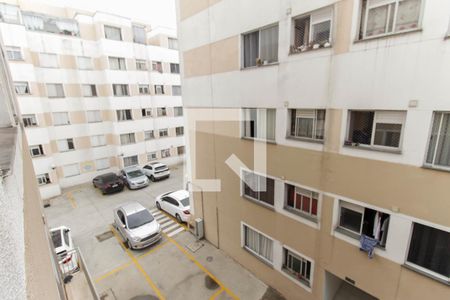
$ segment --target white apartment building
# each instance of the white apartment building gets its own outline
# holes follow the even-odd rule
[[[164,29],[151,29],[149,25],[136,22],[127,18],[100,12],[89,12],[68,8],[52,7],[27,1],[7,1],[0,4],[0,33],[14,83],[37,178],[42,198],[48,198],[60,194],[62,188],[90,181],[96,175],[120,169],[125,166],[142,164],[156,160],[172,165],[182,162],[184,155],[184,140],[183,115],[176,34],[174,30]]]

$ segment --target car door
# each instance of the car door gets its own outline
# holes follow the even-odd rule
[[[121,209],[117,209],[115,217],[117,226],[120,233],[124,239],[124,240],[126,239],[126,235],[125,230],[126,224],[125,215]]]
[[[168,205],[170,210],[169,213],[173,216],[175,216],[177,212],[177,210],[178,204],[176,200],[170,197],[168,197]]]
[[[168,212],[168,208],[170,204],[168,202],[168,197],[166,196],[164,197],[162,197],[161,200],[160,205],[161,203],[161,207],[164,211]]]

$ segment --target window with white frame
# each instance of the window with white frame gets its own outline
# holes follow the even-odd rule
[[[133,42],[135,43],[146,44],[146,34],[145,27],[143,26],[133,25]]]
[[[175,74],[179,74],[180,72],[180,67],[178,63],[170,63],[170,72]]]
[[[333,11],[332,7],[326,7],[308,14],[293,18],[293,44],[291,48],[291,53],[303,52],[303,51],[331,46],[331,32]]]
[[[39,53],[39,57],[40,67],[53,68],[58,68],[58,61],[57,56],[56,54],[44,53]]]
[[[50,98],[64,98],[65,96],[63,85],[63,84],[56,83],[52,83],[50,84],[46,84],[47,90],[47,96]]]
[[[102,120],[101,111],[99,110],[90,110],[92,111],[87,111],[87,122],[90,123],[101,122]]]
[[[406,112],[402,111],[349,111],[348,130],[345,145],[360,146],[370,146],[378,148],[393,149],[400,149],[401,147],[403,129],[406,117]]]
[[[19,95],[29,95],[31,94],[28,82],[14,82],[14,86],[16,94]]]
[[[154,131],[152,130],[146,130],[148,131],[144,131],[144,138],[147,142],[147,140],[151,140],[155,138],[154,133]]]
[[[434,112],[432,126],[431,134],[429,140],[428,149],[426,158],[425,165],[438,168],[450,169],[450,112]]]
[[[242,41],[243,45],[243,66],[244,68],[268,64],[278,61],[278,24],[259,29],[254,31],[243,35]]]
[[[62,166],[64,177],[70,177],[80,175],[80,173],[79,164],[77,163],[75,164],[71,164],[63,166]]]
[[[290,117],[290,128],[289,135],[290,137],[322,141],[324,138],[325,123],[325,119],[326,111],[322,109],[321,110],[309,109],[289,109]]]
[[[39,186],[49,184],[51,183],[51,181],[48,173],[43,173],[45,174],[40,174],[36,176],[37,182]]]
[[[285,209],[298,215],[307,217],[316,221],[318,213],[319,193],[315,192],[286,183],[285,188],[286,192]]]
[[[387,35],[415,30],[420,27],[420,19],[422,7],[422,0],[362,0],[361,11],[360,31],[359,38],[362,39]]]
[[[244,138],[250,138],[266,140],[275,141],[275,123],[276,109],[252,108],[243,108],[243,128],[242,132]]]
[[[339,202],[339,219],[338,228],[341,229],[340,232],[346,233],[355,238],[358,238],[362,235],[378,240],[378,246],[385,248],[388,232],[390,215],[376,210],[354,204],[341,200]]]
[[[275,197],[275,183],[274,179],[263,176],[247,170],[242,170],[242,194],[243,196],[262,203],[268,205],[273,206]]]
[[[183,107],[174,107],[174,116],[183,116]]]
[[[169,49],[178,50],[178,40],[175,38],[168,38],[168,45]]]
[[[53,121],[53,125],[57,126],[60,125],[69,125],[70,123],[69,116],[68,112],[54,112],[53,114],[52,112]]]
[[[273,261],[273,240],[267,236],[255,230],[244,224],[243,225],[243,233],[244,248],[248,250],[251,253],[255,255],[265,261],[272,265]]]
[[[116,113],[118,122],[119,121],[125,121],[132,120],[132,113],[131,109],[124,109],[122,110],[117,110]]]
[[[311,286],[312,272],[312,262],[298,254],[283,246],[283,259],[282,270],[297,280],[309,287]]]
[[[152,117],[153,113],[152,112],[152,108],[143,108],[142,111],[142,117],[143,117],[147,118]]]
[[[37,123],[36,115],[32,114],[24,114],[26,115],[22,115],[23,123],[25,127],[31,127],[39,125]]]
[[[35,12],[28,12],[22,11],[22,17],[24,25],[27,30],[37,31],[41,31],[71,36],[79,36],[79,30],[77,21],[72,19],[58,18],[47,15],[34,13]]]
[[[153,61],[152,64],[152,70],[155,71],[162,73],[162,62],[158,61]]]
[[[136,60],[136,69],[139,70],[147,70],[147,64],[145,60],[137,59]]]
[[[175,128],[176,130],[176,136],[180,136],[184,135],[184,128],[183,126],[180,126]]]
[[[151,152],[147,153],[147,159],[148,161],[152,161],[157,159],[157,152],[153,151],[155,152]]]
[[[4,3],[0,3],[0,21],[10,23],[19,24],[20,22],[20,11],[19,6]]]
[[[44,154],[43,146],[41,145],[32,145],[34,146],[30,146],[30,152],[32,157],[36,157],[43,156]]]
[[[170,149],[164,149],[162,150],[161,151],[161,158],[166,158],[171,156],[170,151]]]
[[[126,70],[126,63],[125,58],[119,57],[110,57],[108,58],[110,69],[115,70]]]
[[[110,168],[110,162],[109,158],[101,158],[103,159],[99,159],[95,160],[96,169],[97,171],[102,170],[104,170]]]
[[[20,47],[11,46],[7,46],[6,49],[6,55],[8,60],[17,61],[23,60],[23,57],[22,52]]]
[[[177,96],[181,96],[181,86],[179,85],[173,85],[172,88],[172,95]]]
[[[158,107],[157,110],[157,116],[159,117],[163,116],[167,116],[167,109],[164,107]]]
[[[161,95],[164,94],[164,86],[162,85],[156,85],[154,86],[155,90],[155,94],[157,95]]]
[[[106,145],[106,136],[104,135],[94,135],[90,137],[91,146],[94,147],[98,147]]]
[[[182,155],[185,154],[185,146],[178,146],[177,149],[177,153],[178,155]]]
[[[124,167],[133,166],[138,165],[139,161],[138,160],[138,156],[136,155],[132,155],[134,156],[124,157],[123,159]]]
[[[74,144],[73,138],[68,138],[70,139],[65,139],[57,140],[57,145],[59,153],[60,152],[66,152],[75,149]]]
[[[82,70],[89,70],[93,69],[93,62],[91,57],[82,56],[78,56],[77,58],[78,64],[78,68]]]
[[[95,97],[97,96],[97,92],[96,87],[94,84],[83,84],[82,87],[82,93],[83,97]]]
[[[129,88],[127,84],[113,84],[113,92],[114,96],[129,96]]]
[[[120,137],[121,145],[123,145],[132,144],[136,142],[135,137],[135,133],[124,133],[126,134],[121,134]]]
[[[168,129],[166,128],[162,129],[160,129],[159,131],[159,135],[160,139],[162,137],[167,137],[168,135]]]
[[[112,26],[104,25],[105,38],[108,39],[121,41],[122,39],[122,37],[121,28]]]
[[[143,95],[147,95],[150,94],[149,85],[147,84],[141,84],[138,86],[139,92],[139,94]]]
[[[428,226],[418,223],[413,223],[412,233],[409,245],[408,255],[406,260],[406,264],[415,267],[423,268],[431,272],[439,278],[449,283],[450,281],[450,232]]]

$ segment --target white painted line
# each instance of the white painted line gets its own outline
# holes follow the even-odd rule
[[[164,223],[160,223],[160,227],[163,228],[167,227],[168,226],[174,224],[172,223],[176,223],[172,220],[170,220]]]
[[[157,212],[152,212],[153,216],[158,216],[162,214],[163,213],[159,211]]]
[[[164,214],[162,214],[154,217],[156,218],[154,219],[159,220],[165,218],[169,218]]]
[[[154,209],[150,209],[150,212],[154,213],[159,212],[160,212],[160,210],[156,208],[152,208]]]
[[[178,223],[175,223],[175,224],[167,228],[166,228],[162,230],[166,233],[180,226]]]
[[[178,228],[178,229],[167,234],[168,237],[171,237],[177,234],[182,231],[184,231],[184,229],[185,228],[182,227]]]

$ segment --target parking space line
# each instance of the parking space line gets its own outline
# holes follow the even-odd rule
[[[73,196],[72,192],[67,192],[66,195],[67,198],[71,204],[73,209],[77,208],[77,204]]]
[[[169,226],[169,225],[174,223],[174,221],[170,219],[166,219],[168,220],[164,220],[164,222],[161,222],[160,225],[161,228],[165,228],[165,227]]]
[[[182,227],[179,228],[167,234],[170,238],[171,237],[179,233],[180,232],[186,230]]]
[[[209,299],[209,300],[213,300],[225,290],[222,288],[221,288],[213,294]]]
[[[178,227],[180,227],[178,223],[176,223],[171,226],[164,229],[163,230],[166,234],[167,232],[172,230]]]
[[[175,222],[181,226],[186,230],[188,230],[188,227],[183,223],[178,223],[178,220],[174,217],[163,211],[162,212],[163,214]]]
[[[161,214],[157,216],[155,216],[155,219],[158,220],[166,218],[165,214]]]
[[[117,267],[101,276],[96,278],[95,281],[95,282],[99,282],[104,279],[126,268],[130,266],[131,266],[131,262],[127,262],[129,263],[125,263]]]

